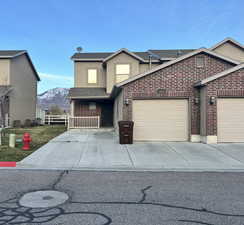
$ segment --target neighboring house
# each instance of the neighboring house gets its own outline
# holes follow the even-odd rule
[[[0,92],[1,102],[0,125],[11,126],[14,120],[21,120],[22,124],[27,118],[32,120],[36,118],[37,87],[37,83],[40,79],[28,54],[27,51],[21,50],[0,50]]]
[[[150,50],[146,52],[132,52],[122,49],[114,53],[77,53],[72,56],[75,66],[75,88],[71,89],[69,95],[71,102],[71,110],[72,116],[86,116],[99,115],[101,119],[101,125],[112,125],[117,129],[117,121],[122,120],[134,120],[134,140],[139,141],[186,141],[210,143],[223,142],[244,142],[244,63],[244,46],[231,38],[227,38],[210,49],[202,48],[194,50]]]

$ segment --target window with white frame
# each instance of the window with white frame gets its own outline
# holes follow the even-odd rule
[[[116,64],[116,83],[122,82],[123,81],[129,78],[130,70],[130,64]]]
[[[196,67],[199,68],[203,68],[205,65],[205,58],[202,56],[197,56],[196,59]]]
[[[97,69],[88,69],[88,84],[96,84],[97,82]]]
[[[89,110],[96,110],[96,103],[94,102],[90,102],[89,105]]]

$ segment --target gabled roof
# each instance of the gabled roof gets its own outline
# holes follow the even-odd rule
[[[37,80],[40,81],[40,78],[36,70],[28,53],[26,50],[0,50],[0,59],[11,59],[25,54],[29,63],[30,63],[30,65],[33,70]]]
[[[13,58],[23,54],[27,51],[23,50],[0,50],[0,58]]]
[[[226,38],[220,42],[211,47],[210,50],[213,50],[222,45],[225,43],[229,42],[243,49],[244,51],[244,45],[243,45],[235,40],[229,37]]]
[[[188,53],[192,51],[194,51],[194,49],[185,49],[165,50],[150,50],[143,52],[132,52],[126,49],[120,49],[119,51],[115,52],[95,52],[79,53],[75,53],[71,58],[72,60],[77,61],[99,61],[103,62],[105,59],[105,61],[109,58],[107,57],[112,57],[124,50],[127,54],[131,55],[139,60],[143,62],[148,62],[151,55],[151,58],[152,62],[167,61],[172,60],[178,57]]]
[[[75,99],[75,98],[82,99],[92,99],[92,98],[96,99],[100,98],[102,99],[109,98],[109,96],[106,92],[106,89],[104,88],[96,88],[92,87],[94,88],[71,88],[69,91],[68,98]]]
[[[124,81],[117,84],[116,83],[116,87],[120,87],[126,84],[136,80],[152,73],[167,67],[172,65],[185,59],[200,53],[205,53],[231,63],[235,65],[237,65],[241,63],[218,54],[205,48],[201,48],[194,51],[177,58],[176,59],[162,64],[152,69],[145,72],[132,77]]]
[[[244,69],[244,63],[240,64],[236,66],[224,71],[214,75],[210,77],[204,79],[196,83],[194,86],[197,87],[205,86],[208,83],[215,80],[225,76],[238,70],[243,69]]]
[[[140,61],[144,62],[145,60],[138,55],[134,53],[129,51],[128,49],[124,48],[123,48],[119,50],[110,55],[103,60],[103,62],[105,62],[109,60],[119,54],[123,52],[124,52],[133,57],[139,60]]]

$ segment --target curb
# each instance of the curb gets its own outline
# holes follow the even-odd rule
[[[43,171],[62,171],[66,170],[70,171],[91,172],[154,172],[159,173],[169,172],[190,173],[222,173],[244,173],[244,168],[111,168],[81,167],[38,167],[31,165],[27,165],[23,166],[18,161],[16,167],[10,169],[17,170],[22,170]],[[11,168],[6,168],[0,166],[0,170],[9,169]]]
[[[0,161],[0,167],[16,167],[16,162]]]

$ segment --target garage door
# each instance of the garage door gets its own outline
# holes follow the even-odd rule
[[[228,98],[224,99],[218,99],[217,104],[217,125],[218,123],[217,130],[217,134],[218,142],[244,142],[244,98]]]
[[[134,127],[134,140],[141,141],[188,141],[188,101],[183,99],[178,100],[133,100],[133,120],[135,124]]]

